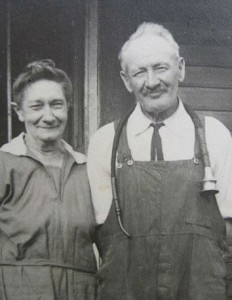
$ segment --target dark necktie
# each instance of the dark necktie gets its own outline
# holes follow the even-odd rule
[[[159,132],[160,127],[164,126],[164,123],[160,122],[161,123],[151,123],[151,125],[150,126],[154,128],[154,129],[151,142],[151,160],[161,160],[165,159],[163,157],[162,145],[161,138]]]

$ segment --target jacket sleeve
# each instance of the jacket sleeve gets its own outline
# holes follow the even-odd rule
[[[11,172],[8,170],[10,169],[6,167],[6,158],[5,160],[4,155],[0,150],[0,203],[1,205],[2,201],[9,197],[11,193]]]

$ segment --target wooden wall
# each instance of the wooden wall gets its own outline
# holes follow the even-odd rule
[[[6,14],[7,16],[6,9],[6,1],[4,2],[0,2],[0,145],[7,141],[7,107],[6,78],[6,59],[7,61],[6,54]]]
[[[85,26],[85,2],[81,0],[15,0],[11,0],[11,55],[12,59],[11,63],[12,83],[22,70],[26,64],[34,60],[48,58],[52,59],[56,62],[56,66],[66,71],[73,82],[74,88],[74,97],[73,105],[69,112],[69,118],[64,138],[76,148],[82,148],[84,137],[84,52]],[[0,115],[1,119],[0,124],[0,145],[7,143],[7,131],[6,90],[6,16],[6,0],[0,0],[0,25],[1,23],[0,32],[0,49],[1,67],[0,74],[1,78],[0,87],[0,100],[1,108]],[[15,113],[13,113],[12,123],[13,131],[13,137],[19,134],[24,128],[23,124],[19,122]]]
[[[117,59],[117,55],[122,45],[126,41],[130,34],[134,32],[138,25],[145,21],[151,21],[159,23],[163,25],[171,31],[180,46],[180,52],[186,61],[186,78],[180,88],[180,95],[183,101],[192,105],[193,108],[206,115],[212,115],[219,119],[232,131],[232,1],[228,0],[197,0],[193,1],[181,0],[155,0],[151,1],[147,0],[113,0],[109,1],[99,0],[100,32],[100,63],[99,76],[100,80],[99,85],[101,104],[101,125],[109,122],[119,117],[134,104],[133,97],[127,93],[119,76],[120,67]]]
[[[152,21],[162,24],[172,32],[180,47],[181,55],[185,58],[187,66],[186,78],[180,88],[180,95],[183,101],[191,104],[193,108],[204,114],[215,116],[224,122],[232,131],[232,0],[226,0],[118,0],[16,0],[12,0],[12,76],[14,80],[24,65],[32,60],[48,57],[54,59],[58,65],[68,73],[74,82],[74,105],[70,112],[69,122],[66,133],[66,139],[77,149],[83,148],[85,136],[89,134],[86,124],[84,107],[88,110],[84,102],[85,92],[85,69],[87,64],[89,77],[94,71],[97,79],[95,83],[98,87],[98,92],[96,96],[97,107],[100,98],[100,107],[96,114],[100,116],[99,125],[103,125],[120,117],[134,105],[134,98],[126,90],[119,75],[120,68],[117,56],[122,45],[136,29],[138,25],[145,21]],[[0,145],[7,142],[6,80],[6,1],[0,0],[0,55],[1,61],[0,75],[1,79],[0,88],[1,121],[0,126]],[[97,42],[95,46],[98,63],[96,70],[91,70],[91,63],[86,55],[87,40],[85,23],[87,19],[91,24],[95,22],[85,9],[85,3],[98,3],[98,8],[95,13],[96,20],[99,30],[96,34]],[[19,133],[23,128],[14,115],[13,122],[13,136]]]

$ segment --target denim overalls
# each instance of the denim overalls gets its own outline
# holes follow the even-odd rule
[[[214,196],[209,200],[200,195],[204,170],[200,156],[197,164],[196,159],[176,161],[133,161],[128,144],[126,132],[126,126],[124,126],[118,147],[117,168],[117,178],[120,204],[122,211],[122,220],[127,231],[131,234],[131,238],[126,237],[119,228],[113,204],[105,222],[99,229],[97,235],[97,242],[102,260],[98,275],[100,286],[100,300],[226,300],[226,275],[224,258],[225,238],[225,225]],[[195,141],[195,159],[198,155],[198,141]]]

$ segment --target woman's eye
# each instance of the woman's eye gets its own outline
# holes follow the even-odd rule
[[[58,109],[63,107],[64,106],[63,103],[54,103],[52,106],[53,108]]]

